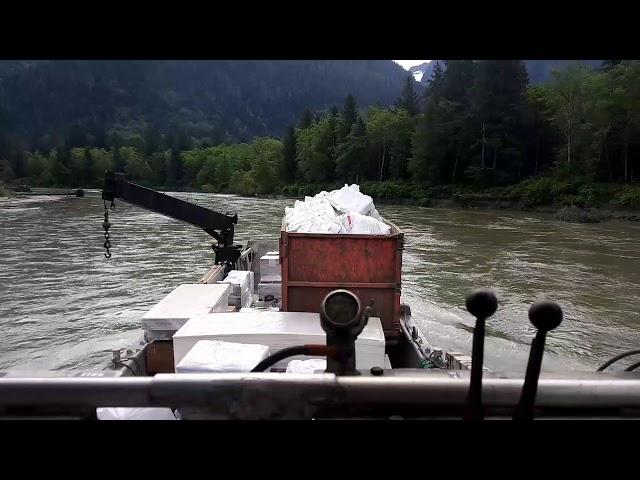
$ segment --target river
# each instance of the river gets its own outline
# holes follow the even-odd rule
[[[487,321],[486,367],[504,374],[523,373],[533,331],[526,314],[531,302],[544,296],[560,303],[566,316],[559,328],[548,335],[544,371],[593,370],[613,354],[640,347],[640,224],[614,221],[598,224],[569,224],[541,214],[483,210],[457,210],[378,205],[380,213],[405,231],[402,296],[430,343],[450,351],[470,352],[472,319],[464,309],[464,297],[476,287],[493,288],[500,302],[496,315]],[[0,200],[0,369],[85,369],[106,366],[112,349],[135,345],[141,339],[140,320],[143,314],[177,285],[196,281],[212,263],[211,238],[196,228],[120,202],[111,216],[112,259],[103,258],[102,203],[95,192],[84,198],[38,197]],[[236,241],[277,238],[284,208],[293,200],[245,198],[220,194],[182,194],[176,195],[218,210],[239,212]]]

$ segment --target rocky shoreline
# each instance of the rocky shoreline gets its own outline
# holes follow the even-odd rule
[[[527,207],[523,202],[485,199],[481,200],[468,200],[456,198],[436,198],[432,199],[423,199],[419,201],[414,201],[410,199],[374,199],[377,204],[391,204],[412,205],[430,208],[453,208],[499,210],[520,211],[553,214],[559,220],[574,223],[597,223],[610,220],[640,221],[640,211],[622,207],[612,204],[604,205],[600,207],[585,207],[558,205],[547,205],[531,207]]]
[[[455,198],[443,198],[421,199],[417,201],[412,199],[374,198],[374,203],[382,205],[409,205],[426,208],[447,208],[493,210],[503,210],[552,214],[559,220],[572,223],[599,223],[609,220],[640,221],[640,210],[621,207],[615,204],[608,204],[598,207],[584,207],[560,205],[546,205],[527,207],[522,201],[509,201],[494,199],[471,200],[453,197]],[[266,198],[290,198],[294,200],[299,198],[280,195],[260,196]]]

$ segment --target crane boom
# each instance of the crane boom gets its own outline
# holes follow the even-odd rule
[[[242,249],[240,245],[233,245],[234,233],[234,226],[238,220],[237,214],[223,214],[206,208],[131,182],[125,179],[124,174],[107,171],[102,195],[103,200],[112,201],[117,198],[129,203],[177,220],[183,221],[201,229],[216,239],[217,243],[212,246],[216,256],[216,264],[225,264],[230,270],[238,258]]]

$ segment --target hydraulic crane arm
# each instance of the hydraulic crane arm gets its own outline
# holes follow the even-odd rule
[[[112,201],[117,198],[146,209],[190,224],[200,228],[216,239],[217,244],[213,246],[216,256],[216,264],[225,264],[231,268],[239,256],[242,247],[233,244],[234,234],[234,227],[238,219],[237,215],[222,214],[198,205],[159,192],[152,189],[135,184],[126,180],[123,174],[106,171],[102,198],[106,201]]]

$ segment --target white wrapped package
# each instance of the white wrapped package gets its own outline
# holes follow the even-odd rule
[[[187,353],[176,366],[176,373],[214,373],[237,372],[249,372],[259,363],[269,355],[269,347],[261,344],[246,344],[212,340],[199,340]]]
[[[288,364],[286,369],[286,373],[299,373],[303,374],[312,373],[319,371],[324,372],[326,369],[326,360],[313,358],[314,359],[300,360],[293,360]]]
[[[374,205],[371,197],[361,193],[358,184],[349,185],[345,184],[342,188],[328,193],[324,191],[313,197],[305,197],[304,202],[296,201],[293,208],[285,208],[284,227],[286,231],[302,233],[355,234],[389,235],[391,231],[390,226],[384,224]]]
[[[170,408],[159,407],[139,408],[124,408],[120,407],[116,408],[108,407],[99,407],[96,410],[98,420],[178,420]]]
[[[340,223],[336,221],[336,214],[334,208],[327,192],[322,192],[314,197],[305,197],[305,202],[296,201],[293,208],[285,208],[285,214],[284,221],[287,231],[296,232],[340,233],[341,227]]]
[[[260,273],[261,277],[268,275],[281,275],[281,268],[279,259],[279,255],[265,255],[260,258]]]
[[[347,234],[359,234],[382,235],[389,235],[391,231],[391,227],[371,217],[353,212],[341,216],[340,218],[345,228]]]
[[[229,297],[229,303],[237,306],[241,308],[251,306],[253,298],[252,299],[254,280],[254,276],[253,272],[249,271],[231,270],[225,279],[217,282],[220,284],[230,284],[233,286],[233,290]]]
[[[356,212],[360,214],[367,215],[373,207],[373,201],[371,197],[360,192],[359,185],[355,184],[349,186],[346,184],[341,189],[333,191],[328,195],[333,206],[338,210],[344,213],[352,212]]]
[[[267,298],[265,297],[271,296],[275,299],[282,299],[282,288],[281,283],[264,283],[260,282],[258,285],[258,296],[261,301]]]
[[[142,329],[146,331],[176,331],[184,325],[191,316],[199,314],[218,312],[226,312],[229,304],[229,296],[232,291],[231,285],[217,284],[182,284],[167,295],[144,315],[142,319]]]
[[[214,340],[247,344],[267,345],[272,353],[281,349],[297,345],[326,343],[326,333],[322,328],[317,313],[303,312],[284,312],[259,309],[243,309],[242,312],[200,315],[191,319],[173,337],[174,364],[178,365],[187,352],[200,340]],[[383,366],[386,344],[381,321],[376,317],[371,317],[356,341],[356,368],[365,370],[375,366]],[[297,358],[293,357],[282,363],[284,369],[288,362]],[[297,359],[309,359],[302,356]]]
[[[269,283],[281,283],[281,275],[265,275],[260,277],[260,283],[266,284]]]

